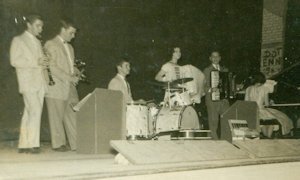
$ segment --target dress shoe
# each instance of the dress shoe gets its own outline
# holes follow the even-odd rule
[[[55,148],[52,150],[60,152],[65,152],[69,150],[67,149],[66,145],[63,145],[58,148]]]
[[[33,147],[35,148],[30,148],[29,151],[29,153],[34,154],[39,154],[40,153],[40,149],[37,147]]]
[[[40,153],[40,149],[37,147],[33,147],[35,148],[20,148],[18,149],[18,153],[27,153],[36,154]]]
[[[19,148],[18,151],[18,153],[29,153],[29,148]]]

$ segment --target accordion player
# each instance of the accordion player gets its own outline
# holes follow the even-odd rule
[[[211,77],[210,80],[211,86],[212,88],[216,88],[217,90],[211,93],[212,102],[213,101],[218,101],[224,99],[234,99],[236,96],[236,84],[235,80],[236,76],[233,72],[224,71],[212,70],[210,76]]]

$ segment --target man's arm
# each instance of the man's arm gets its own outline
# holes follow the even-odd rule
[[[53,75],[57,78],[63,81],[67,80],[68,81],[72,82],[75,81],[75,77],[74,77],[59,66],[57,62],[58,62],[60,57],[58,55],[58,50],[56,45],[50,42],[48,42],[45,44],[45,48],[50,59],[50,68]]]
[[[108,87],[108,89],[113,90],[118,90],[122,92],[123,93],[121,89],[120,88],[119,83],[114,79],[113,79],[109,82]]]
[[[163,82],[164,80],[164,76],[165,78],[166,72],[165,71],[161,69],[156,75],[155,78],[155,80]]]
[[[32,59],[34,58],[29,58],[25,56],[26,52],[25,52],[26,50],[28,51],[29,49],[25,49],[26,44],[21,40],[17,37],[16,37],[14,38],[13,38],[10,49],[10,62],[13,67],[20,68],[37,68],[41,67],[38,64],[38,60]]]

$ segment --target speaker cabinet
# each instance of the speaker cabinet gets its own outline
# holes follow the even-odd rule
[[[115,91],[106,89],[96,88],[93,92],[83,99],[84,103],[80,102],[78,103],[82,103],[78,112],[77,113],[77,153],[92,154],[108,154],[112,152],[112,150],[109,144],[110,140],[119,140],[125,137],[126,130],[125,127],[125,104],[123,100],[123,94],[119,91]]]
[[[219,137],[223,140],[226,140],[230,142],[232,142],[232,136],[228,120],[231,119],[246,120],[248,125],[249,130],[250,129],[254,129],[259,130],[258,113],[258,108],[256,102],[248,101],[242,101],[238,100],[231,106],[230,106],[228,110],[224,112],[221,116],[220,124],[221,126],[221,137]]]

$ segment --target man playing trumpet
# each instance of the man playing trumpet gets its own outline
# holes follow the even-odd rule
[[[55,84],[48,87],[49,91],[46,95],[46,100],[48,111],[49,120],[51,136],[52,148],[57,151],[68,151],[66,136],[68,140],[71,150],[76,150],[76,114],[73,110],[71,104],[77,104],[79,100],[76,88],[76,86],[80,78],[80,73],[78,69],[74,65],[74,48],[68,43],[75,37],[76,29],[71,21],[67,20],[60,20],[60,30],[58,35],[52,39],[46,42],[45,48],[50,58],[50,67],[53,78]]]

